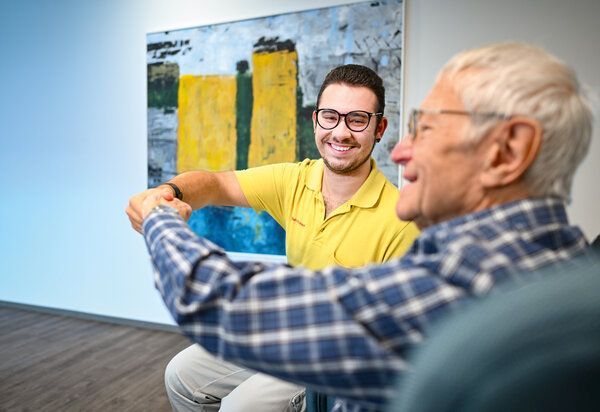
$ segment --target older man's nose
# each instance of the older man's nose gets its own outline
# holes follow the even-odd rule
[[[390,156],[392,161],[397,164],[404,165],[412,158],[412,143],[410,138],[406,137],[398,142],[393,149]]]

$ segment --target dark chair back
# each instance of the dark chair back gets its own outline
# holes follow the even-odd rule
[[[434,329],[426,344],[416,353],[413,360],[414,372],[400,378],[397,398],[390,405],[389,411],[431,412],[476,411],[496,412],[505,411],[600,411],[600,261],[600,255],[590,254],[566,264],[540,272],[541,278],[475,303]]]
[[[600,252],[600,235],[595,238],[591,245],[592,249],[598,252]]]

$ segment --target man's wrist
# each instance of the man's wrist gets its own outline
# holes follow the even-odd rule
[[[143,224],[144,227],[145,225],[151,216],[157,213],[161,214],[165,214],[163,213],[179,216],[179,214],[176,209],[164,204],[159,204],[151,208],[144,217]]]
[[[151,209],[148,215],[149,215],[156,212],[164,212],[179,216],[179,214],[176,209],[170,206],[163,204],[158,204]]]
[[[148,229],[154,227],[159,226],[165,217],[168,219],[173,218],[177,218],[181,219],[177,210],[167,205],[162,204],[158,204],[151,209],[146,215],[142,223],[142,232],[145,236],[148,232]]]
[[[164,185],[168,186],[172,189],[174,197],[182,201],[183,201],[183,193],[179,187],[174,183],[170,182],[165,182],[160,185],[160,186]]]

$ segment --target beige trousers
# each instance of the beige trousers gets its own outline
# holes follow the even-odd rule
[[[300,386],[220,360],[202,348],[198,345],[192,345],[175,356],[166,367],[165,376],[166,391],[174,411],[231,412],[251,411],[264,412],[298,412],[303,409],[304,388]]]

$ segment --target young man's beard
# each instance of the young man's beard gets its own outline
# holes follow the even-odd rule
[[[321,156],[323,160],[326,167],[331,171],[337,174],[349,174],[364,164],[365,162],[370,161],[371,155],[374,149],[375,145],[378,140],[374,139],[371,149],[368,154],[366,154],[364,158],[357,162],[353,162],[349,164],[345,167],[341,168],[336,167],[330,163],[328,161],[325,157]]]

